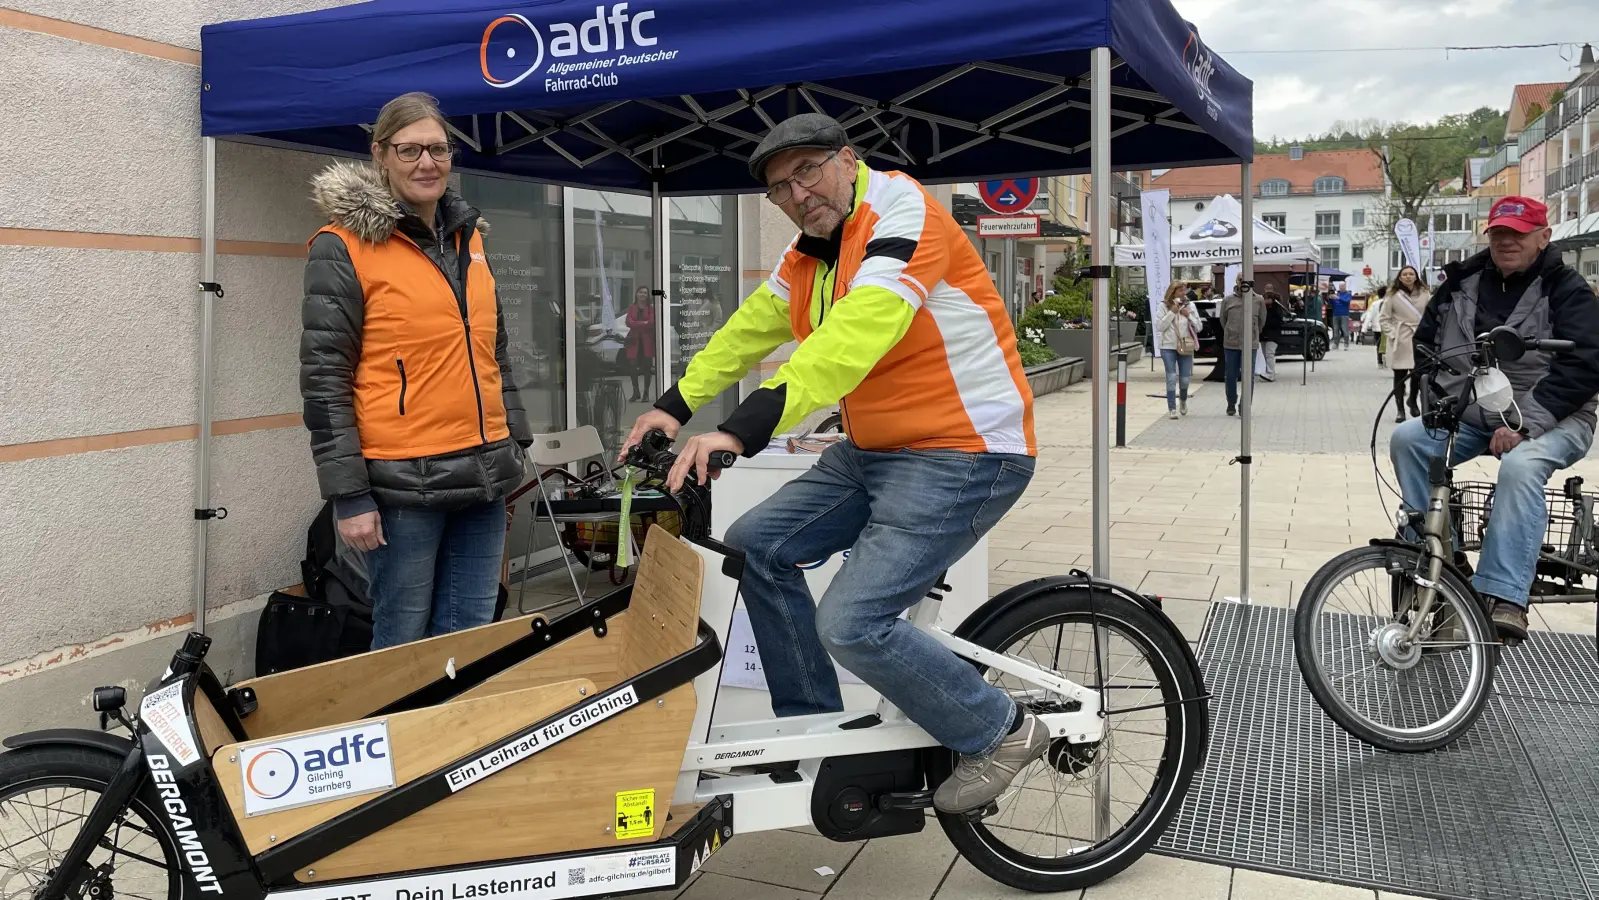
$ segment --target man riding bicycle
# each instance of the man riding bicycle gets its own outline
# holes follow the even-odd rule
[[[1520,361],[1499,363],[1514,392],[1514,403],[1504,414],[1491,412],[1475,403],[1463,412],[1453,465],[1489,452],[1501,460],[1491,517],[1473,584],[1492,603],[1491,618],[1501,638],[1516,643],[1526,638],[1528,597],[1547,521],[1544,485],[1554,473],[1584,458],[1593,443],[1599,390],[1599,299],[1576,271],[1563,263],[1558,249],[1551,247],[1546,207],[1535,200],[1513,196],[1500,199],[1492,206],[1487,231],[1490,249],[1446,268],[1446,281],[1426,308],[1415,341],[1463,371],[1475,337],[1506,324],[1530,340],[1572,340],[1576,349],[1562,353],[1528,352]],[[1394,430],[1389,447],[1407,510],[1424,510],[1429,497],[1428,460],[1441,454],[1448,435],[1428,430],[1423,419],[1412,419]],[[1438,384],[1452,396],[1458,393],[1469,376],[1443,371]]]
[[[1010,509],[1032,479],[1036,453],[1031,395],[1006,310],[985,265],[953,217],[912,178],[871,169],[855,156],[842,125],[825,115],[804,113],[773,128],[751,156],[750,173],[768,187],[767,195],[801,230],[770,275],[691,361],[682,379],[637,420],[623,451],[657,428],[674,437],[690,416],[785,342],[800,342],[790,358],[713,432],[686,441],[668,484],[675,492],[693,466],[703,484],[710,453],[726,450],[752,457],[813,412],[838,403],[848,438],[826,449],[812,468],[733,524],[725,541],[746,554],[742,591],[778,717],[843,711],[834,658],[945,746],[963,755],[961,765],[934,793],[937,810],[958,813],[984,809],[1050,744],[1047,731],[1038,720],[935,640],[899,618]],[[813,601],[799,565],[846,550],[853,551],[818,603]]]

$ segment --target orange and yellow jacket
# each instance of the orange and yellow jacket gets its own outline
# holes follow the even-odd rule
[[[746,457],[765,449],[772,435],[792,428],[813,412],[837,403],[850,441],[864,450],[939,449],[1037,456],[1033,404],[1006,309],[982,260],[954,218],[917,181],[902,173],[877,171],[859,163],[852,212],[829,240],[799,235],[766,280],[691,361],[683,377],[655,405],[683,422],[785,342],[798,340],[796,351],[719,428],[741,439]]]

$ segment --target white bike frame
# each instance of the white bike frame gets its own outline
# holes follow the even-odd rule
[[[721,665],[696,678],[697,712],[674,795],[674,803],[703,803],[731,793],[738,802],[737,831],[744,833],[812,825],[811,794],[821,762],[825,758],[936,747],[939,743],[885,699],[880,699],[875,714],[881,722],[867,727],[842,727],[874,714],[859,711],[784,718],[713,726],[711,721],[721,681]],[[910,623],[961,657],[1013,676],[1050,693],[1081,703],[1079,710],[1038,716],[1053,736],[1091,743],[1104,737],[1099,693],[1025,660],[987,650],[936,626],[942,602],[928,597],[910,609]],[[702,595],[701,618],[713,628],[725,648],[734,614],[736,592],[720,574],[707,579]],[[798,761],[797,780],[781,784],[765,773],[700,780],[701,771]],[[694,543],[690,545],[705,558],[707,573],[720,573],[723,557]]]

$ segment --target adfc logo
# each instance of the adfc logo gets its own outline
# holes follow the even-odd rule
[[[480,47],[481,72],[486,83],[495,88],[507,88],[516,85],[535,72],[542,63],[544,52],[544,44],[540,32],[527,18],[518,14],[508,14],[495,19],[484,30]]]
[[[258,797],[268,800],[278,799],[288,794],[299,781],[299,764],[294,755],[281,748],[274,747],[265,750],[251,760],[245,772],[245,785]]]
[[[643,9],[630,13],[628,2],[617,2],[609,8],[598,4],[592,18],[577,23],[553,22],[546,26],[550,37],[547,54],[557,60],[587,54],[602,54],[629,49],[630,42],[633,47],[650,47],[657,44],[657,37],[644,33],[643,24],[656,18],[655,11]],[[546,54],[545,38],[539,27],[520,14],[508,13],[496,18],[485,27],[480,44],[480,65],[482,78],[493,88],[508,88],[516,85],[540,69]],[[619,62],[626,65],[631,59],[624,56]]]

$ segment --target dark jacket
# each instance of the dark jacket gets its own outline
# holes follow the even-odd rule
[[[1511,382],[1522,418],[1520,429],[1534,439],[1572,416],[1594,429],[1599,385],[1599,299],[1577,271],[1563,263],[1559,252],[1551,247],[1530,268],[1534,276],[1506,323],[1527,338],[1570,340],[1576,343],[1574,351],[1559,353],[1530,352],[1515,363],[1501,361],[1500,368]],[[1487,249],[1469,259],[1446,266],[1446,279],[1426,308],[1416,333],[1416,342],[1452,359],[1456,368],[1467,368],[1465,352],[1476,336],[1477,301],[1483,279],[1500,277]],[[1463,420],[1488,432],[1504,425],[1497,414],[1490,416],[1474,404]],[[1465,382],[1462,376],[1444,375],[1439,381],[1445,389],[1456,394]],[[1506,414],[1511,426],[1517,425],[1514,410]]]
[[[367,459],[363,455],[355,408],[356,371],[362,360],[365,302],[362,284],[343,238],[325,231],[312,240],[304,280],[300,383],[321,495],[333,499],[340,519],[375,509],[376,505],[453,507],[505,498],[524,478],[524,448],[532,441],[528,419],[512,376],[503,312],[495,296],[495,353],[508,437],[453,451],[408,459]],[[313,199],[330,221],[367,241],[383,243],[397,232],[411,239],[442,272],[454,295],[427,299],[453,305],[466,302],[453,237],[487,229],[477,210],[449,190],[440,201],[433,230],[390,194],[369,166],[342,162],[328,168],[313,180]]]

